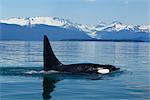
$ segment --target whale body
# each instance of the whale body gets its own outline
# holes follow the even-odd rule
[[[44,42],[43,55],[44,67],[44,71],[48,71],[53,70],[66,73],[66,72],[69,73],[96,73],[105,74],[109,73],[113,71],[119,70],[121,68],[116,68],[115,66],[107,64],[105,65],[90,63],[83,63],[69,64],[67,65],[63,64],[58,60],[53,51],[49,41],[46,35],[44,37]]]

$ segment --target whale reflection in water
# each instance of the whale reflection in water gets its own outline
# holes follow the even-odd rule
[[[48,77],[44,77],[43,80],[43,95],[42,93],[43,97],[43,100],[49,100],[51,97],[50,93],[52,93],[54,91],[55,85],[59,80],[57,80],[53,78]]]
[[[43,77],[43,90],[42,97],[43,95],[43,100],[50,100],[52,96],[51,97],[51,93],[55,90],[56,84],[57,83],[60,81],[62,81],[66,79],[85,80],[92,80],[90,81],[95,80],[101,80],[108,79],[115,76],[119,76],[117,75],[122,73],[118,72],[118,74],[116,73],[109,74],[105,75],[93,74],[69,74],[69,76],[67,72],[67,74],[61,73],[49,74],[45,74]]]
[[[56,75],[52,74],[54,75],[49,74],[48,75],[44,75],[43,78],[43,92],[42,97],[43,95],[43,100],[50,100],[51,98],[51,94],[54,90],[56,86],[56,83],[62,80],[67,78],[68,79],[80,79],[81,77],[81,75],[71,75],[65,74],[67,75],[63,74],[54,74]],[[82,79],[86,79],[95,80],[102,78],[95,75],[97,74],[94,75],[82,75]]]

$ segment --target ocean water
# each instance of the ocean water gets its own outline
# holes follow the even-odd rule
[[[111,64],[121,68],[121,70],[110,74],[104,75],[75,75],[63,74],[52,71],[48,74],[43,74],[43,55],[43,42],[36,42],[14,41],[0,41],[0,100],[150,100],[150,43],[146,42],[86,42],[76,42],[63,41],[52,42],[52,47],[56,55],[62,63],[66,64],[87,62],[102,64]]]

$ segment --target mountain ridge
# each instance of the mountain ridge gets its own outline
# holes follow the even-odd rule
[[[15,24],[23,26],[25,25],[30,26],[38,24],[41,24],[53,26],[59,26],[65,28],[71,27],[71,26],[81,30],[86,30],[87,32],[91,30],[101,31],[105,30],[110,31],[112,30],[108,30],[105,28],[113,27],[112,31],[117,31],[125,29],[130,29],[134,30],[138,28],[139,28],[139,30],[146,32],[150,32],[150,25],[141,25],[141,26],[139,25],[133,26],[125,24],[121,23],[123,22],[115,21],[111,22],[113,23],[107,24],[104,22],[102,22],[94,26],[90,27],[87,25],[79,24],[71,22],[70,20],[57,17],[28,17],[22,18],[18,17],[18,18],[13,17],[15,18],[3,19],[5,20],[0,20],[0,23],[13,24]],[[100,27],[97,26],[102,26]],[[102,29],[99,29],[100,28]]]
[[[11,18],[3,20],[0,20],[1,26],[2,24],[15,25],[19,25],[20,27],[20,28],[25,26],[30,28],[31,29],[32,29],[39,26],[37,25],[42,25],[44,26],[40,28],[46,27],[43,25],[52,26],[53,26],[65,29],[72,31],[76,33],[80,32],[85,34],[91,37],[91,38],[107,40],[107,39],[108,38],[102,38],[103,36],[101,35],[107,35],[103,37],[109,37],[110,40],[112,36],[112,39],[115,40],[114,36],[118,35],[121,37],[123,36],[127,36],[128,38],[119,38],[122,39],[133,39],[129,37],[133,34],[136,35],[132,37],[137,37],[137,35],[139,35],[138,40],[140,40],[140,36],[142,39],[143,37],[144,36],[146,40],[144,41],[149,41],[150,25],[138,25],[134,26],[125,24],[118,21],[113,21],[112,23],[108,24],[107,24],[104,22],[102,22],[94,26],[90,26],[76,23],[74,23],[67,19],[63,19],[58,17],[28,17],[24,18]],[[147,35],[142,35],[142,36],[137,33],[144,34],[149,34]],[[128,33],[133,33],[131,34],[127,34],[130,36],[124,35]],[[111,34],[113,33],[115,35],[110,35],[111,32]],[[116,40],[118,40],[117,38],[118,36],[116,38]],[[6,33],[1,33],[4,34]],[[69,39],[68,37],[67,39]],[[118,33],[120,34],[117,34]],[[142,40],[143,42],[143,39]]]

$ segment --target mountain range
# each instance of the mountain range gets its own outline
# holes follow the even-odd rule
[[[125,24],[118,21],[115,21],[109,24],[104,23],[106,22],[101,22],[98,24],[94,26],[90,26],[76,23],[74,23],[67,19],[63,19],[58,17],[29,17],[25,18],[12,18],[1,20],[0,21],[0,34],[1,32],[0,40],[42,40],[43,35],[47,34],[51,41],[52,40],[90,40],[95,41],[93,40],[100,41],[150,41],[150,25],[135,25],[137,26],[129,25]]]

